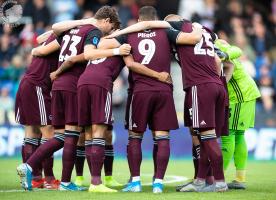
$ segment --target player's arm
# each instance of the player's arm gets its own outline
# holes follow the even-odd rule
[[[84,56],[86,60],[93,60],[108,57],[119,55],[124,56],[129,54],[131,50],[131,46],[128,44],[124,44],[117,48],[107,49],[100,49],[95,47],[97,46],[91,45],[86,45],[84,49]]]
[[[157,72],[149,68],[144,65],[134,61],[132,55],[127,55],[129,56],[124,56],[124,61],[127,67],[132,71],[139,74],[153,78],[165,83],[172,84],[172,80],[170,74],[166,72]]]
[[[68,59],[64,61],[60,67],[55,71],[50,74],[50,77],[53,82],[56,78],[57,78],[63,73],[71,68],[77,63],[83,63],[87,62],[84,57],[84,53],[74,56],[69,57]]]
[[[95,29],[88,35],[84,49],[84,55],[86,60],[93,60],[102,58],[107,57],[115,56],[116,55],[120,55],[124,56],[125,55],[129,55],[131,48],[130,44],[126,44],[122,43],[122,45],[114,39],[100,39],[102,35],[102,33],[97,29]],[[110,41],[109,40],[113,40],[113,43]]]
[[[227,54],[228,54],[229,60],[237,59],[238,58],[242,55],[242,51],[239,47],[230,45],[229,43],[224,40],[220,39],[217,39],[215,42],[216,47],[219,48],[219,49]]]
[[[230,61],[227,61],[223,62],[223,69],[226,79],[227,82],[229,82],[233,74],[234,70],[234,64]]]
[[[194,45],[198,43],[201,40],[203,31],[202,28],[198,27],[193,27],[193,31],[190,33],[186,33],[176,29],[172,28],[167,29],[167,35],[170,41],[173,43],[181,45],[187,44],[185,45]]]
[[[141,21],[143,22],[139,22],[123,29],[115,32],[110,35],[109,35],[104,38],[114,38],[124,34],[132,33],[133,32],[137,32],[148,29],[159,28],[170,28],[171,26],[168,22],[164,21]]]
[[[222,68],[222,62],[218,55],[216,53],[215,55],[215,60],[216,66],[216,70],[219,76],[221,76],[222,72],[221,74]]]
[[[109,39],[107,39],[105,38],[101,40],[100,44],[98,46],[99,49],[108,49],[117,48],[121,46],[122,44],[127,43],[128,43],[127,40],[127,36],[125,35],[121,35],[115,38]]]
[[[52,29],[57,36],[62,35],[60,34],[66,31],[76,27],[77,26],[83,25],[86,24],[90,24],[94,25],[96,22],[97,21],[93,18],[87,18],[89,19],[75,20],[71,20],[59,22],[52,25]]]
[[[46,45],[42,45],[32,49],[32,54],[33,56],[37,56],[41,57],[46,56],[60,49],[60,45],[58,41],[57,40],[53,40],[53,41]]]
[[[229,56],[228,54],[224,52],[219,49],[215,48],[215,53],[216,51],[215,58],[217,66],[217,70],[219,67],[219,71],[221,71],[221,64],[223,64],[223,71],[226,78],[227,83],[231,78],[233,74],[234,70],[234,64],[229,60]]]
[[[40,44],[41,44],[47,40],[53,32],[53,30],[49,30],[51,31],[48,31],[38,36],[36,39],[39,45]]]

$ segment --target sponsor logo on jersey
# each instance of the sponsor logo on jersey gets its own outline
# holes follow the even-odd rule
[[[96,46],[97,46],[99,42],[99,38],[95,36],[94,36],[92,40],[92,44]]]

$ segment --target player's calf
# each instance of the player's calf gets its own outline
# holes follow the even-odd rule
[[[153,183],[153,193],[162,193],[163,191],[163,181],[169,160],[170,154],[170,139],[167,131],[158,132],[160,131],[156,132],[156,137],[155,137],[157,144],[156,163],[156,170],[155,177]]]

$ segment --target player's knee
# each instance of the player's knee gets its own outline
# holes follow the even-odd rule
[[[212,135],[216,136],[215,129],[213,128],[199,128],[198,130],[201,136],[202,135]]]
[[[130,139],[132,137],[143,137],[143,133],[141,132],[134,132],[129,130],[129,135]]]
[[[154,131],[155,133],[155,137],[168,137],[169,135],[169,131]]]
[[[93,138],[105,138],[105,134],[107,130],[107,126],[106,125],[98,124],[94,124],[96,125],[92,125],[92,134]]]
[[[34,126],[25,126],[25,137],[30,138],[40,138],[41,136],[41,134],[38,127]]]
[[[111,130],[107,130],[105,133],[106,144],[108,145],[112,145],[112,131]]]
[[[40,132],[41,130],[42,136],[43,138],[47,138],[49,139],[53,137],[54,135],[54,128],[50,125],[46,125],[48,126],[44,126],[40,127]]]
[[[96,131],[92,133],[92,137],[95,138],[105,138],[105,136],[104,132],[100,131]]]
[[[65,129],[71,131],[77,131],[79,132],[83,129],[81,127],[74,125],[65,125]]]

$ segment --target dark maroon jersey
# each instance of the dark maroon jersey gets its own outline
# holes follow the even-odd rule
[[[78,87],[82,85],[96,85],[104,88],[111,92],[112,92],[113,87],[113,83],[116,79],[125,65],[123,60],[121,56],[115,56],[111,57],[105,58],[89,61],[86,68],[84,72],[80,77],[78,83]]]
[[[99,31],[95,26],[91,25],[84,25],[71,29],[63,34],[61,45],[61,48],[59,58],[59,62],[58,67],[60,67],[65,60],[69,57],[71,56],[75,56],[83,53],[84,49],[84,45],[86,44],[86,40],[90,33],[94,31],[95,30]],[[67,71],[65,72],[59,77],[54,81],[52,90],[62,90],[74,92],[77,92],[77,83],[80,76],[83,72],[87,64],[87,62],[82,62],[84,63],[77,63]]]
[[[23,78],[23,79],[27,79],[35,85],[46,89],[51,90],[51,85],[50,74],[51,72],[56,70],[58,66],[58,61],[59,51],[56,51],[44,57],[33,57],[31,63],[27,69],[26,73]],[[55,40],[56,40],[56,36],[53,33],[46,41],[43,45],[49,44],[51,42]]]
[[[129,95],[132,95],[134,86],[134,83],[132,75],[132,71],[130,70],[129,69],[128,80],[128,89],[127,90]]]
[[[154,29],[150,30],[128,34],[127,36],[126,43],[130,44],[132,48],[132,55],[135,61],[140,63],[155,71],[160,72],[166,72],[170,73],[171,53],[170,42],[165,29]],[[134,83],[134,92],[143,91],[172,91],[172,85],[166,84],[152,78],[145,76],[132,72],[132,75]],[[121,44],[123,42],[118,40]]]
[[[183,88],[185,89],[192,86],[197,85],[204,83],[213,82],[222,85],[222,83],[216,69],[214,46],[210,32],[205,31],[202,38],[200,42],[195,45],[177,45],[176,49],[182,70]],[[181,31],[186,32],[192,32],[192,23],[187,21],[182,22]],[[176,28],[178,27],[173,27]]]

